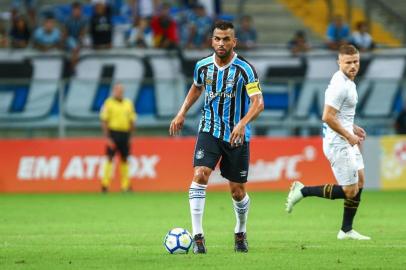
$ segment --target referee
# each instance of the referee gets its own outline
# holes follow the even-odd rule
[[[123,97],[124,89],[123,84],[115,84],[113,88],[113,94],[104,103],[101,110],[100,115],[101,122],[103,133],[107,140],[106,152],[108,159],[104,167],[102,182],[102,192],[108,192],[112,177],[112,164],[113,158],[116,152],[120,153],[121,161],[120,167],[121,185],[121,191],[130,191],[131,187],[128,172],[128,157],[130,150],[130,138],[136,119],[136,115],[132,101]]]

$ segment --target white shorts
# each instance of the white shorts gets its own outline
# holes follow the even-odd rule
[[[364,165],[363,158],[358,146],[351,146],[348,144],[341,144],[337,145],[323,144],[323,150],[325,155],[331,164],[332,170],[337,181],[339,185],[343,186],[355,184],[359,182],[358,175],[358,170],[364,169]]]

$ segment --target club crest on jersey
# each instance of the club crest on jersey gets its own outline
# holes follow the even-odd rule
[[[212,85],[213,83],[213,74],[214,76],[213,72],[208,72],[205,80],[205,84],[208,85]]]
[[[213,79],[211,78],[206,78],[205,83],[207,85],[212,85],[213,83]]]
[[[195,159],[199,159],[198,160],[203,158],[204,156],[204,150],[203,149],[199,149],[196,153],[195,157],[197,158]]]

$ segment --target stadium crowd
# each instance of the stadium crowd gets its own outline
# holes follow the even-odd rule
[[[9,18],[0,20],[0,48],[11,48],[15,49],[34,48],[43,52],[57,49],[66,51],[70,53],[73,67],[77,61],[81,48],[106,49],[115,47],[177,49],[183,48],[190,49],[199,49],[210,48],[210,31],[215,20],[219,18],[235,20],[233,16],[222,14],[221,0],[172,0],[168,1],[156,0],[90,0],[86,3],[79,1],[67,4],[37,7],[37,0],[13,0]],[[354,44],[361,52],[372,50],[375,46],[366,23],[362,22],[357,23],[355,31],[351,33],[350,27],[341,15],[335,15],[326,30],[325,43],[325,49],[336,50],[341,44]],[[238,49],[248,50],[257,47],[258,35],[251,16],[243,14],[237,24],[236,34],[238,41]],[[304,30],[298,30],[286,46],[293,55],[300,55],[311,50],[312,46]]]
[[[114,47],[171,48],[175,47],[194,48],[206,48],[210,46],[208,39],[213,22],[221,13],[220,1],[202,1],[190,0],[165,2],[158,0],[91,0],[90,3],[84,4],[79,1],[66,5],[55,5],[39,9],[35,4],[36,0],[14,0],[7,19],[3,18],[0,22],[0,47],[7,47],[17,49],[32,47],[42,51],[48,51],[54,49],[59,49],[74,52],[83,47],[89,47],[95,49],[106,49]],[[211,11],[207,10],[210,5]]]

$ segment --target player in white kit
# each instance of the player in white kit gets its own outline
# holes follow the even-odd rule
[[[365,139],[366,133],[362,128],[354,124],[354,119],[358,97],[354,80],[360,65],[360,56],[358,51],[353,45],[344,45],[339,48],[338,60],[339,70],[333,76],[325,93],[325,104],[322,118],[323,122],[323,150],[325,155],[330,162],[332,169],[338,185],[328,184],[320,186],[305,186],[298,181],[293,182],[287,200],[286,209],[289,214],[292,210],[294,205],[300,201],[304,197],[316,196],[328,199],[344,199],[344,210],[342,226],[337,236],[340,240],[346,239],[369,240],[370,237],[362,235],[354,230],[352,226],[355,215],[360,202],[365,176],[363,159],[358,145]]]

